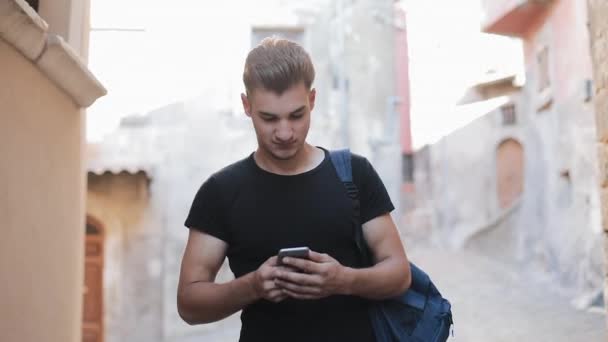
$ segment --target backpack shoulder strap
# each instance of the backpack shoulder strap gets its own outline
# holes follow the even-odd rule
[[[349,149],[341,149],[339,150],[331,151],[330,154],[331,159],[338,176],[345,187],[347,193],[353,203],[353,215],[352,219],[353,229],[353,239],[357,249],[359,252],[363,265],[368,266],[374,265],[373,263],[369,249],[364,238],[360,218],[360,207],[359,192],[357,186],[353,181],[351,157],[351,153]]]
[[[340,179],[344,183],[353,181],[352,176],[351,153],[349,149],[341,149],[339,150],[335,150],[330,152],[330,156],[333,164]]]
[[[357,187],[353,180],[351,157],[351,153],[349,149],[341,149],[339,150],[331,151],[330,156],[335,169],[338,176],[345,187],[350,198],[354,201],[355,209],[355,215],[357,220],[360,220],[359,192]]]
[[[370,250],[365,241],[360,220],[359,195],[358,190],[353,181],[351,158],[351,153],[349,149],[330,151],[330,157],[338,176],[344,185],[350,198],[353,200],[353,209],[354,241],[365,266],[373,266]],[[448,327],[453,326],[453,322],[450,303],[446,300],[441,299],[441,306],[436,305],[432,306],[427,304],[429,296],[433,296],[442,298],[441,295],[426,273],[415,265],[410,262],[410,266],[412,281],[410,289],[393,299],[402,303],[419,309],[423,311],[428,307],[428,310],[434,310],[433,315],[437,310],[441,311],[439,318],[447,319]],[[419,330],[426,334],[431,330],[425,326]],[[403,318],[400,315],[395,322],[401,322]],[[427,322],[431,318],[425,314],[424,318]],[[389,314],[390,317],[395,317],[395,312]],[[387,316],[382,316],[384,320]],[[435,333],[433,329],[431,333]]]

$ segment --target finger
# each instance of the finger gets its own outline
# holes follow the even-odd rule
[[[277,266],[278,260],[277,256],[273,256],[268,259],[266,259],[268,260],[264,263],[272,266]]]
[[[289,297],[287,294],[282,293],[282,294],[272,299],[271,301],[275,303],[278,303],[284,300]]]
[[[283,263],[296,268],[306,273],[319,273],[319,263],[312,261],[304,259],[287,257],[283,259]]]
[[[267,297],[266,297],[269,301],[277,303],[283,300],[289,296],[281,289],[277,289],[268,293]]]
[[[319,253],[313,251],[309,251],[309,259],[312,261],[319,263],[325,262],[329,261],[329,257],[327,254]]]
[[[276,283],[278,287],[284,290],[288,290],[295,293],[309,295],[317,295],[321,294],[321,290],[319,287],[313,286],[306,286],[292,283],[280,280],[276,280]]]
[[[277,266],[277,269],[282,272],[298,272],[299,270],[293,267],[283,266]]]
[[[322,279],[318,275],[302,273],[294,272],[279,272],[275,281],[280,280],[297,284],[301,285],[318,286],[322,284]]]
[[[294,267],[282,266],[274,266],[272,270],[269,275],[268,280],[274,280],[283,276],[283,274],[292,273],[300,273],[301,271]]]
[[[322,296],[315,295],[303,294],[297,293],[286,289],[284,290],[283,290],[285,294],[292,298],[304,300],[312,300],[322,298]]]
[[[270,302],[275,303],[279,303],[290,297],[285,293],[280,293],[282,294],[266,299]]]
[[[264,281],[262,285],[263,290],[267,292],[277,289],[277,286],[275,280],[266,280],[268,281]]]

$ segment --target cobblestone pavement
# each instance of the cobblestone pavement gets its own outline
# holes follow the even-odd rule
[[[605,315],[601,313],[578,311],[567,300],[548,290],[539,283],[527,284],[517,277],[517,273],[515,269],[485,257],[465,252],[445,252],[429,250],[411,251],[410,258],[430,275],[444,296],[452,301],[455,324],[454,335],[449,341],[460,342],[525,342],[529,341],[542,342],[548,341],[555,342],[584,342],[607,341],[605,330]],[[202,333],[178,340],[179,342],[222,341],[230,342],[237,341],[240,324],[238,314],[233,316],[215,325],[211,325]]]

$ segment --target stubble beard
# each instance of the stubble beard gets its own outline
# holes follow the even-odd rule
[[[298,145],[288,151],[290,153],[280,154],[276,152],[277,151],[270,148],[265,148],[266,151],[270,157],[276,160],[281,161],[285,161],[293,159],[302,149],[304,147],[303,144],[302,145]]]

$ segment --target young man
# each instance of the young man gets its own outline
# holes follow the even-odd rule
[[[250,156],[227,167],[209,177],[196,194],[185,225],[191,229],[182,262],[177,301],[179,314],[188,324],[202,324],[220,320],[243,309],[240,342],[257,341],[375,341],[367,309],[369,299],[382,299],[404,292],[410,285],[409,264],[390,212],[394,209],[383,183],[369,162],[361,156],[352,155],[353,181],[359,187],[361,220],[365,237],[375,261],[374,267],[362,268],[353,237],[353,205],[336,173],[327,150],[309,145],[306,139],[315,102],[314,69],[308,53],[296,43],[276,38],[267,38],[247,55],[243,78],[247,94],[241,95],[245,113],[252,119],[259,147]],[[311,250],[308,259],[286,258],[282,267],[277,264],[277,252],[282,248],[306,246]],[[219,285],[213,281],[226,256],[236,279]]]

